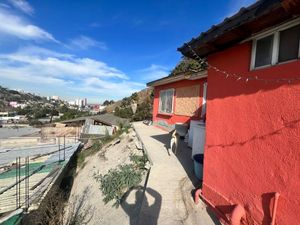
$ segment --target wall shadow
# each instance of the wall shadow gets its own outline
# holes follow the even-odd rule
[[[272,218],[270,205],[272,204],[270,203],[274,203],[274,197],[275,193],[274,192],[272,193],[265,193],[261,195],[262,205],[263,213],[264,211],[263,216],[262,225],[264,225],[271,224]]]

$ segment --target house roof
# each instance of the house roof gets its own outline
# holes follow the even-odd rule
[[[200,71],[202,72],[192,73],[193,74],[189,73],[190,74],[185,73],[180,73],[175,75],[171,75],[155,80],[148,83],[147,82],[147,86],[149,86],[153,87],[158,86],[175,82],[183,80],[195,80],[207,77],[207,71]]]
[[[71,123],[82,122],[86,120],[87,119],[91,119],[98,122],[111,126],[117,126],[121,123],[125,124],[129,124],[129,120],[127,119],[121,118],[114,115],[114,114],[107,113],[105,114],[97,115],[93,116],[79,117],[74,119],[63,121],[61,122],[64,123]]]
[[[232,16],[223,20],[220,24],[214,25],[208,30],[206,32],[202,32],[198,37],[193,39],[178,49],[183,55],[191,58],[195,58],[191,51],[190,47],[201,57],[205,57],[210,54],[224,49],[242,41],[254,34],[265,29],[293,18],[299,16],[300,12],[300,0],[260,0],[246,8],[241,8],[239,12]]]

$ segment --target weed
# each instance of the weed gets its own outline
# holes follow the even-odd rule
[[[131,155],[129,159],[133,162],[130,164],[119,165],[117,168],[109,170],[107,174],[103,175],[98,175],[94,174],[94,178],[100,183],[100,189],[104,196],[103,200],[106,204],[113,200],[115,201],[113,205],[114,207],[118,207],[121,202],[124,195],[127,191],[134,187],[138,186],[142,182],[142,177],[145,173],[146,169],[145,166],[148,160],[146,155],[140,156],[135,155]]]

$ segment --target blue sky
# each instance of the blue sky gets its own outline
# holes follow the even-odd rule
[[[182,55],[175,50],[184,43],[235,12],[241,7],[255,2],[255,0],[221,0],[215,1],[193,0],[146,0],[142,1],[90,0],[0,0],[0,85],[14,89],[20,89],[48,96],[57,95],[67,100],[83,97],[87,97],[89,102],[98,103],[108,99],[120,99],[144,88],[146,82],[166,76],[179,61]]]

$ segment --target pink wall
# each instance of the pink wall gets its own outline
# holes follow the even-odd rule
[[[172,125],[176,123],[186,123],[190,121],[192,119],[200,119],[203,91],[203,85],[206,80],[207,79],[200,79],[198,80],[184,80],[180,81],[155,87],[154,92],[153,114],[153,121],[155,122],[161,120],[165,121],[169,124]],[[199,102],[200,109],[197,117],[192,117],[192,118],[187,116],[175,115],[174,113],[170,115],[159,114],[158,110],[159,108],[159,94],[160,90],[168,89],[173,88],[175,89],[174,104],[174,110],[176,107],[176,88],[184,87],[189,86],[193,86],[195,85],[200,85]]]
[[[300,82],[289,84],[267,84],[255,81],[244,82],[225,77],[210,69],[208,73],[208,96],[206,124],[206,140],[204,166],[204,180],[203,189],[204,195],[214,203],[222,211],[229,214],[232,209],[229,204],[242,204],[247,212],[247,224],[258,224],[269,225],[271,220],[269,205],[274,192],[279,192],[281,195],[278,203],[277,224],[284,225],[299,224],[300,206]],[[300,60],[249,72],[252,43],[248,42],[209,56],[208,61],[213,65],[232,73],[265,78],[277,78],[300,77]]]

